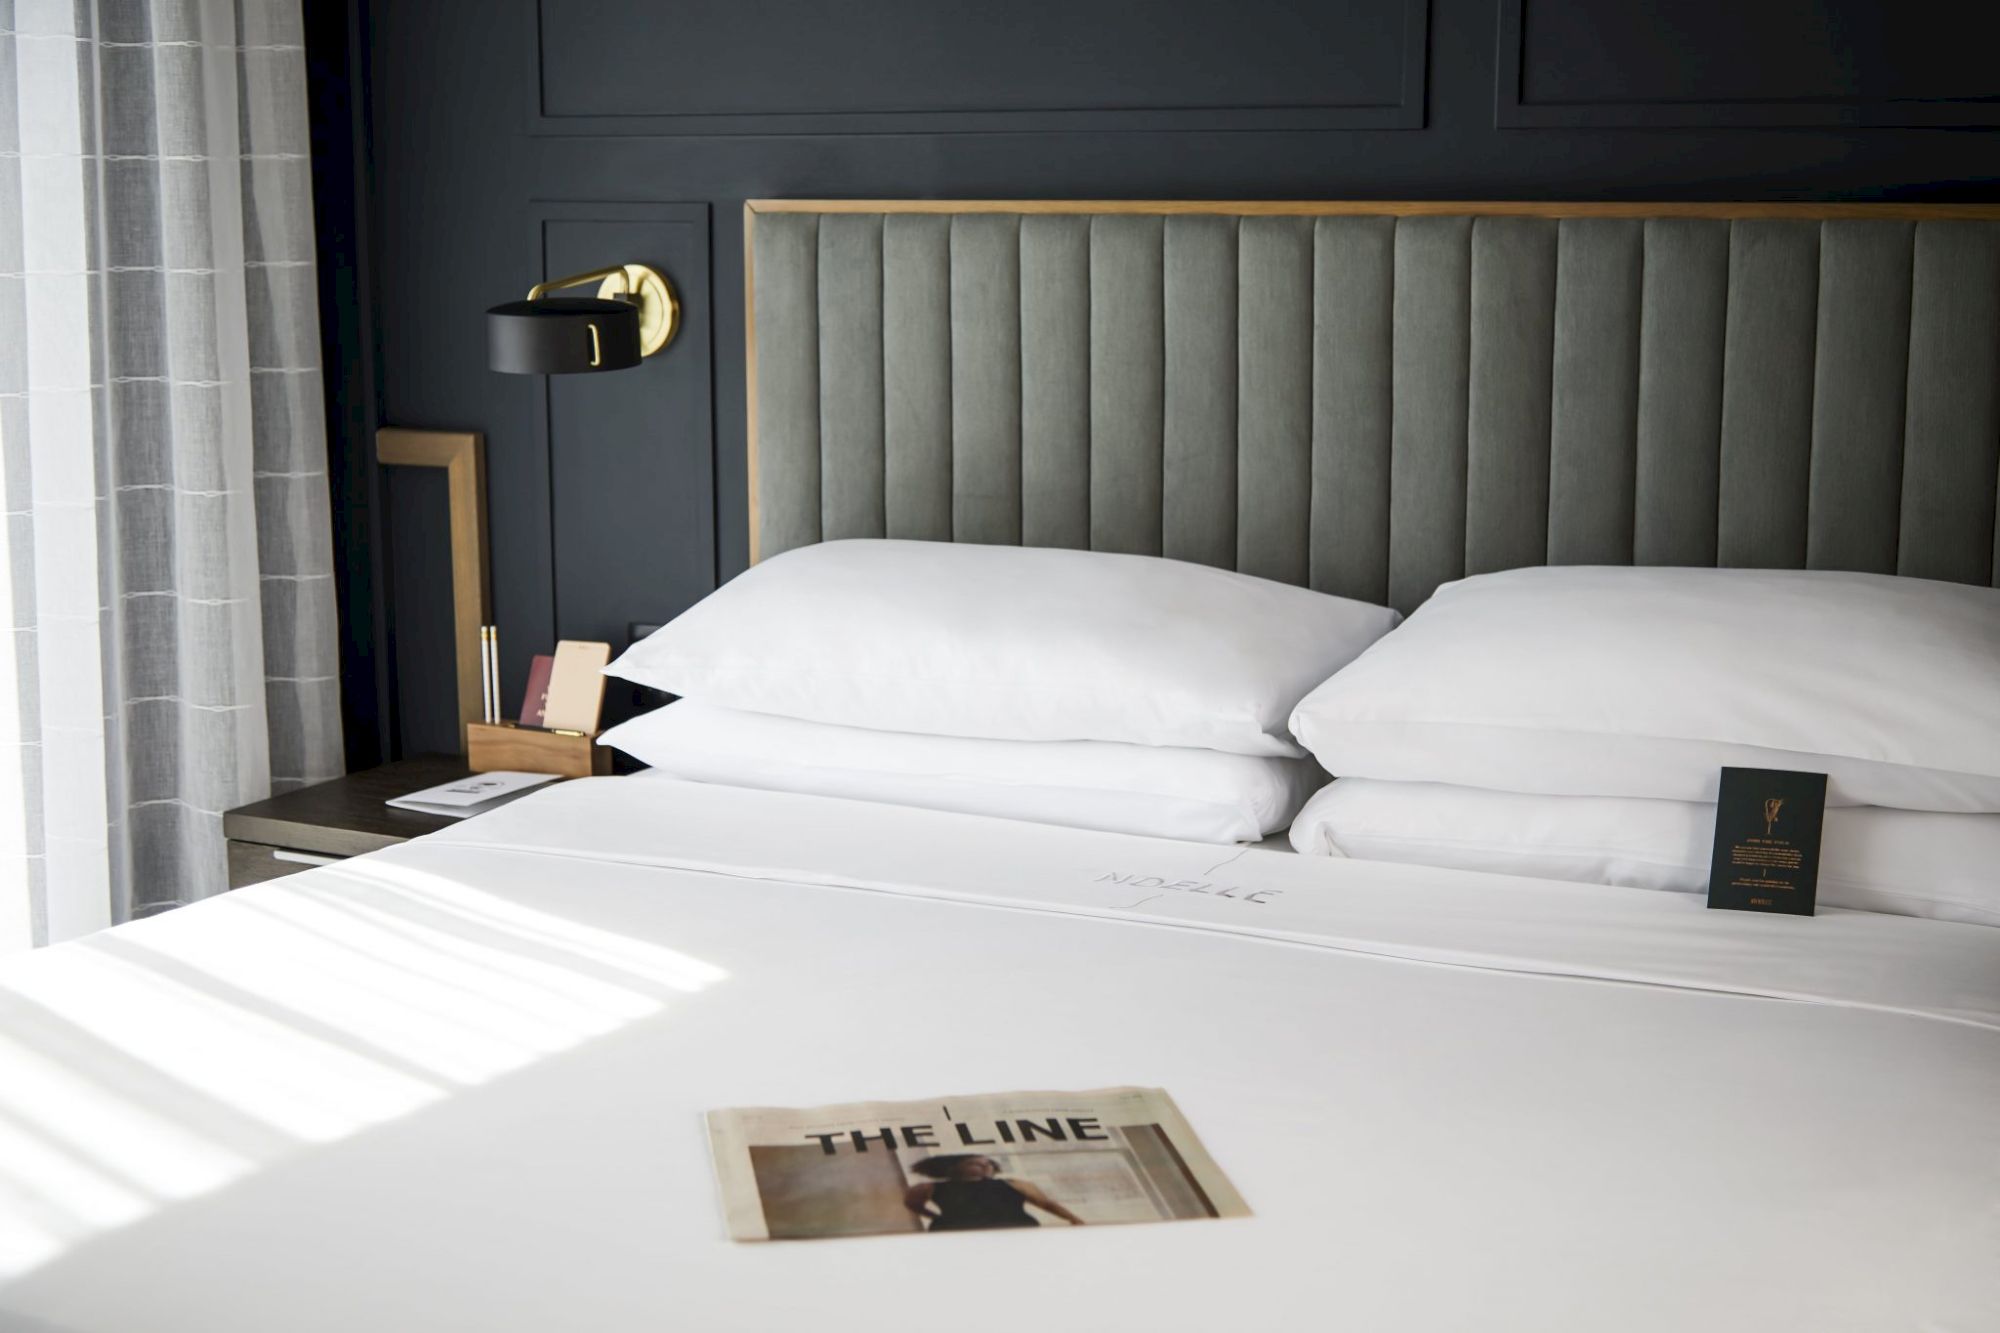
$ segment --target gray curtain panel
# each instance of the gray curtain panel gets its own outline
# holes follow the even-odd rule
[[[221,891],[226,883],[220,816],[224,808],[340,772],[336,630],[315,287],[304,60],[297,0],[0,0],[0,481],[7,535],[0,553],[0,614],[11,631],[0,645],[0,950],[69,937]]]

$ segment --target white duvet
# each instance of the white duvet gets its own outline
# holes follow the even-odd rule
[[[1810,920],[1712,912],[1678,895],[1226,849],[726,787],[603,779],[568,783],[436,836],[0,964],[0,1329],[10,1333],[812,1329],[1883,1330],[1959,1333],[2000,1328],[2000,929],[1832,910]],[[1241,1221],[746,1245],[725,1240],[699,1114],[707,1109],[1116,1084],[1166,1087],[1257,1215]]]

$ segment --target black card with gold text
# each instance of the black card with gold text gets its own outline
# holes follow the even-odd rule
[[[1825,774],[1724,767],[1721,776],[1708,898],[1709,908],[1810,915],[1814,913],[1827,779]]]

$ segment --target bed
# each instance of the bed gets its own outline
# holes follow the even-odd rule
[[[1189,843],[662,778],[570,781],[437,835],[0,963],[0,1329],[33,1333],[408,1329],[1270,1328],[1972,1331],[2000,1320],[2000,929],[1833,909],[1810,920],[1706,910],[1683,895]],[[1440,582],[1513,562],[1837,566],[1991,584],[2000,410],[2000,235],[1995,223],[1916,208],[782,204],[750,208],[756,553],[856,535],[1091,547],[1194,559],[1412,609]],[[725,1238],[700,1115],[711,1109],[1121,1083],[1168,1088],[1255,1215],[1195,1225],[743,1246]]]

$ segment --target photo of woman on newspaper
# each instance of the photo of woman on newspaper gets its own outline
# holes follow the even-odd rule
[[[1084,1225],[1084,1220],[1028,1181],[1003,1179],[1001,1164],[992,1157],[973,1154],[941,1154],[914,1163],[910,1169],[929,1179],[911,1186],[905,1195],[905,1208],[928,1221],[929,1232],[1039,1226],[1040,1222],[1025,1210],[1029,1203],[1073,1225]]]

